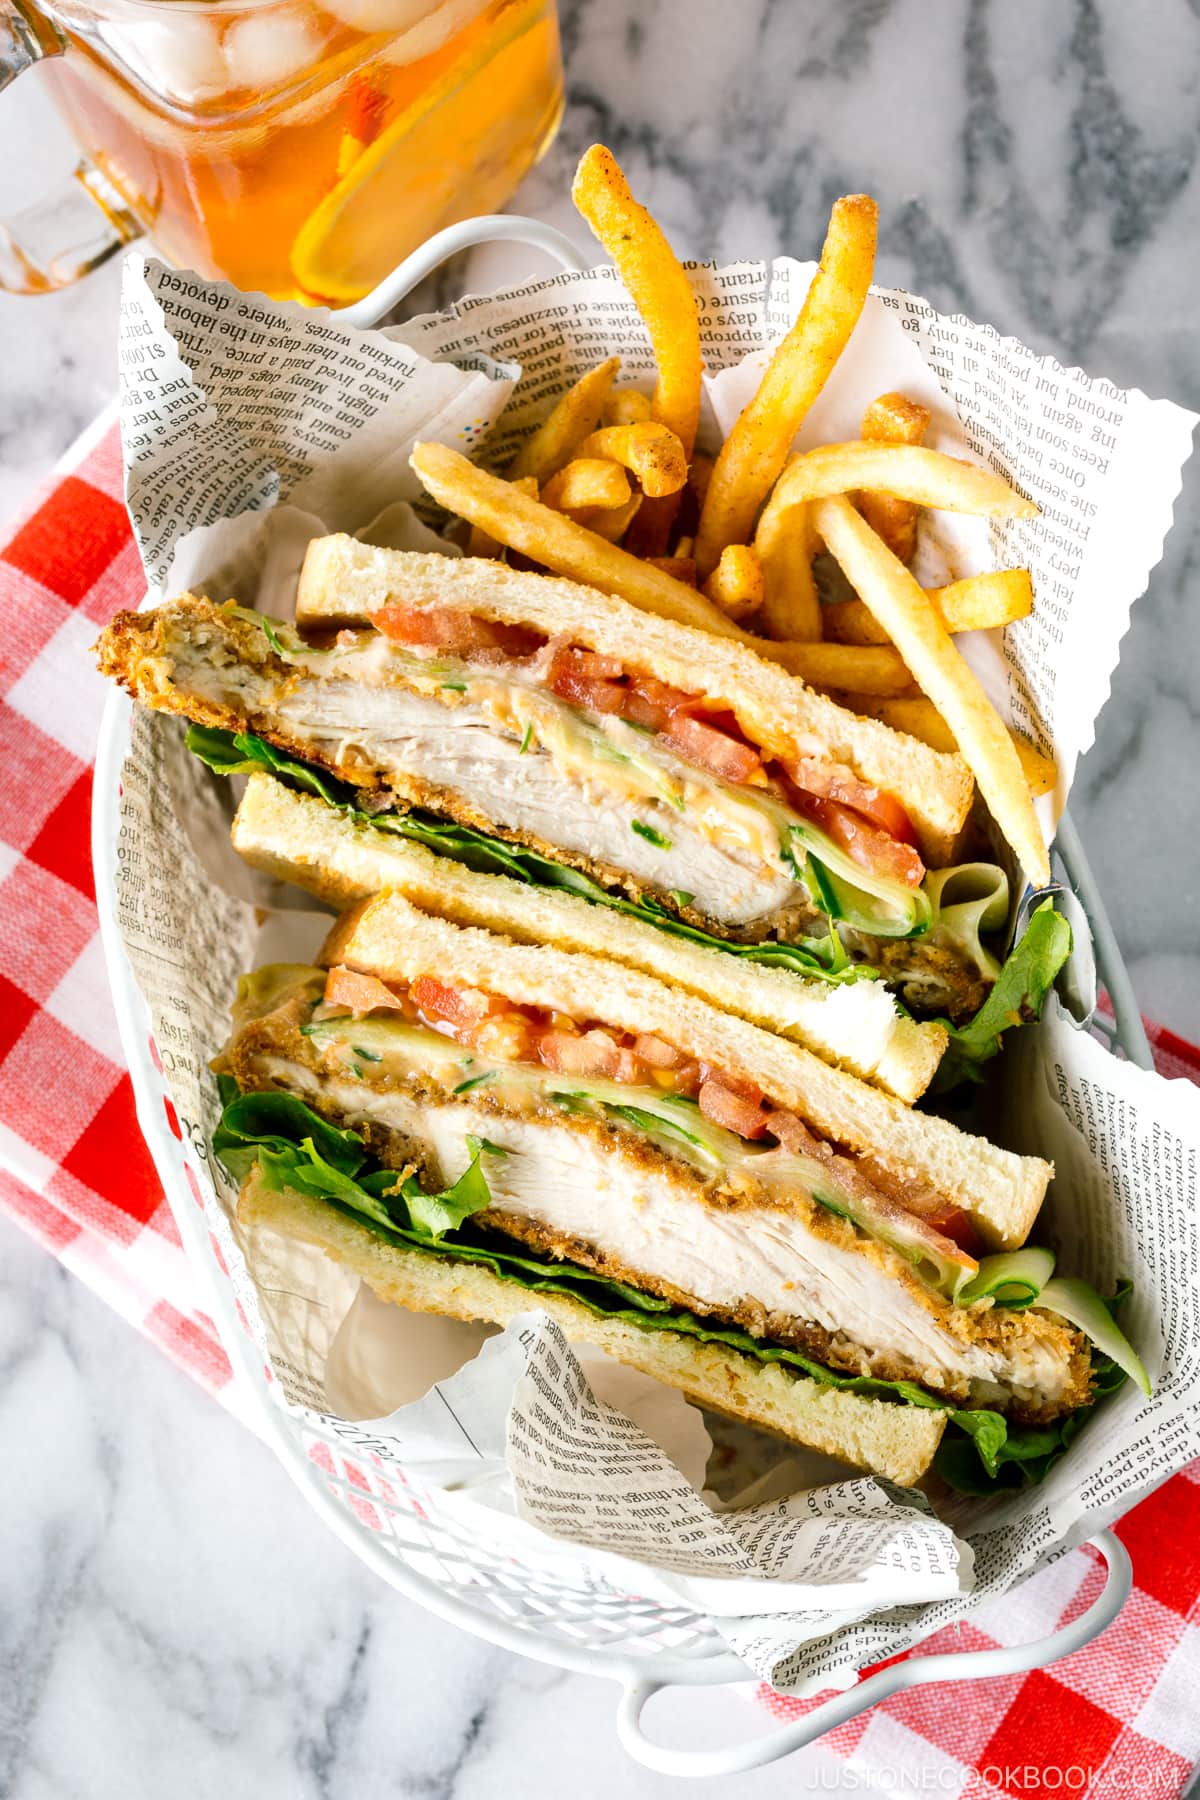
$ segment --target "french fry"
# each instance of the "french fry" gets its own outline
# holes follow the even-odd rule
[[[878,208],[868,195],[845,196],[834,203],[819,267],[794,326],[775,351],[754,397],[741,413],[719,453],[705,499],[697,535],[697,559],[702,579],[710,573],[726,544],[750,542],[757,512],[781,473],[798,430],[836,364],[858,320],[869,289],[874,261]]]
[[[967,577],[930,592],[930,597],[944,618],[947,630],[951,632],[1001,627],[1027,616],[1032,612],[1034,597],[1030,572],[1026,569],[1012,569]]]
[[[580,158],[571,193],[576,207],[614,263],[647,328],[659,373],[653,398],[653,419],[674,431],[689,458],[693,448],[700,407],[702,370],[698,315],[688,278],[662,231],[648,211],[634,200],[623,173],[609,149],[595,144]]]
[[[924,591],[947,632],[1000,627],[1026,616],[1032,611],[1033,595],[1029,570],[1015,569],[967,577],[942,588]],[[881,644],[889,641],[881,625],[861,600],[831,603],[822,607],[823,634],[833,642],[857,644]]]
[[[822,636],[823,614],[817,593],[812,564],[816,546],[807,507],[800,506],[776,512],[769,519],[765,509],[753,542],[763,571],[764,597],[759,625],[768,638],[793,641],[816,641]]]
[[[840,691],[852,689],[863,695],[894,696],[907,693],[911,689],[912,676],[900,653],[892,646],[856,646],[818,642],[780,642],[754,637],[749,644],[760,656],[777,663],[813,687]]]
[[[763,571],[753,548],[743,545],[728,545],[722,552],[719,562],[702,588],[705,596],[719,606],[728,617],[739,620],[748,616],[762,605],[764,592]]]
[[[651,566],[655,567],[694,588],[697,584],[697,572],[694,558],[686,553],[666,557],[649,557],[645,559]]]
[[[577,457],[567,464],[547,481],[541,489],[540,497],[543,503],[559,512],[572,512],[585,508],[608,509],[623,507],[629,501],[631,490],[627,474],[616,462],[593,457]]]
[[[548,416],[523,445],[508,472],[511,479],[532,475],[542,482],[555,473],[575,455],[580,442],[596,428],[619,368],[619,358],[613,357],[583,375],[555,404]]]
[[[930,422],[929,409],[896,392],[889,392],[873,400],[864,413],[861,430],[864,441],[920,445]],[[916,543],[917,508],[910,502],[882,492],[867,490],[859,494],[859,511],[898,558],[907,564],[912,560]]]
[[[681,535],[677,541],[674,554],[676,558],[685,559],[694,563],[694,538]]]
[[[933,703],[923,696],[916,698],[888,698],[857,692],[842,692],[835,697],[851,711],[873,717],[941,751],[956,751],[958,747],[952,733]],[[1056,764],[1036,749],[1028,740],[1010,729],[1010,734],[1032,798],[1053,791],[1057,781]]]
[[[812,519],[828,550],[889,635],[913,676],[947,723],[997,824],[1035,886],[1045,885],[1051,875],[1048,854],[1013,742],[969,666],[962,660],[917,581],[872,530],[844,494],[815,501]],[[906,448],[890,452],[894,455],[932,454]],[[853,681],[844,685],[868,691],[867,684]]]
[[[487,473],[444,444],[431,442],[415,444],[409,463],[431,496],[448,510],[485,529],[505,545],[564,576],[618,596],[648,612],[724,636],[743,636],[721,611],[689,587],[515,489],[514,485]]]
[[[577,522],[610,544],[619,544],[640,510],[646,503],[642,494],[635,489],[623,505],[612,509],[598,508],[584,508],[571,515]]]
[[[608,458],[636,474],[645,495],[650,498],[661,498],[678,493],[687,480],[687,460],[682,442],[673,430],[654,421],[639,424],[604,427],[589,434],[577,447],[577,454],[583,458]]]
[[[503,555],[504,547],[498,540],[476,525],[471,525],[465,554],[471,557],[482,557],[495,559]],[[538,499],[538,482],[533,476],[517,477],[511,484],[515,489],[534,499]]]
[[[859,442],[823,445],[792,457],[774,489],[762,516],[773,524],[775,516],[796,505],[865,488],[876,489],[918,505],[992,518],[1037,516],[1039,507],[1019,494],[991,470],[923,447]]]
[[[602,417],[603,425],[628,425],[650,421],[652,417],[652,404],[649,396],[632,386],[613,389],[603,410]]]

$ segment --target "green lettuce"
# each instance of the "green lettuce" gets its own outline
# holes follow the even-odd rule
[[[950,1039],[931,1090],[942,1094],[965,1083],[982,1081],[982,1066],[1001,1050],[1004,1032],[1038,1019],[1046,996],[1072,950],[1072,935],[1069,923],[1046,901],[1033,913],[1022,936],[1010,952],[989,995],[972,1020],[958,1028],[945,1021]]]
[[[946,1405],[915,1383],[837,1374],[791,1347],[766,1343],[735,1327],[714,1324],[659,1297],[573,1264],[511,1248],[472,1229],[469,1219],[491,1199],[480,1161],[488,1154],[505,1154],[485,1144],[472,1144],[474,1158],[459,1181],[439,1195],[424,1194],[413,1175],[399,1182],[395,1171],[379,1169],[357,1133],[330,1125],[293,1094],[238,1094],[235,1083],[222,1082],[223,1114],[213,1140],[214,1151],[239,1183],[257,1159],[262,1179],[274,1190],[290,1187],[336,1206],[388,1241],[421,1253],[478,1265],[532,1292],[572,1297],[594,1313],[645,1330],[665,1330],[732,1349],[759,1361],[779,1363],[825,1385],[935,1410]],[[964,1493],[983,1496],[1021,1481],[1038,1481],[1068,1446],[1087,1414],[1086,1408],[1045,1429],[1019,1428],[994,1411],[950,1409],[950,1422],[935,1466],[949,1485]],[[1103,1360],[1096,1366],[1098,1394],[1110,1392],[1124,1377]]]

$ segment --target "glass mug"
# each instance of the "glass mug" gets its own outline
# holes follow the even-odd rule
[[[38,12],[25,0],[0,0],[0,87],[37,62],[83,154],[67,193],[0,223],[0,288],[28,294],[65,286],[143,232],[167,261],[281,299],[344,306],[368,293],[400,259],[444,225],[500,208],[552,139],[562,112],[562,77],[555,0],[231,0],[209,5],[185,0],[44,0]]]

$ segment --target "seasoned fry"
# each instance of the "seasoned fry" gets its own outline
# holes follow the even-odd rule
[[[449,510],[484,528],[508,546],[560,574],[618,596],[648,612],[724,636],[744,635],[715,607],[694,590],[515,489],[513,485],[487,473],[444,444],[429,442],[415,445],[409,463],[433,498]]]
[[[476,525],[471,525],[466,550],[467,556],[476,557],[497,558],[503,555],[504,547],[499,540]],[[515,478],[512,485],[515,489],[536,500],[538,496],[538,484],[536,478],[529,476]]]
[[[924,447],[854,442],[824,445],[792,457],[771,496],[763,516],[773,525],[774,516],[797,504],[865,488],[879,489],[914,504],[991,518],[1037,516],[1039,508],[1010,487],[1002,478],[982,466],[955,459]]]
[[[914,698],[901,697],[887,698],[860,692],[843,692],[836,696],[840,704],[857,713],[873,717],[939,750],[954,751],[958,748],[953,734],[932,702],[924,697]],[[1036,749],[1028,740],[1010,729],[1010,734],[1031,794],[1035,798],[1054,789],[1058,778],[1055,763]]]
[[[577,447],[578,456],[585,458],[605,458],[622,465],[636,475],[645,494],[652,499],[677,494],[687,480],[687,460],[682,442],[673,430],[658,423],[646,422],[639,424],[605,427],[591,433]]]
[[[626,425],[648,422],[652,417],[652,404],[649,396],[632,387],[622,387],[613,389],[603,410],[602,417],[604,425]]]
[[[924,591],[947,632],[1000,627],[1028,615],[1034,602],[1029,570],[1015,569],[967,577],[942,588]],[[831,603],[822,607],[823,634],[833,642],[857,644],[882,644],[889,641],[884,629],[861,600]]]
[[[583,375],[555,404],[550,413],[521,448],[508,473],[512,480],[529,474],[544,482],[575,455],[580,442],[596,428],[620,365],[618,357],[613,357]]]
[[[969,666],[962,660],[917,581],[875,534],[843,494],[815,501],[813,516],[816,529],[854,587],[886,629],[914,677],[952,729],[959,751],[971,768],[993,817],[1028,875],[1039,887],[1050,879],[1048,854],[1012,740]],[[929,455],[905,448],[891,455]],[[865,689],[867,684],[853,681],[844,685]]]
[[[704,584],[703,593],[731,618],[738,620],[748,616],[762,605],[764,592],[763,571],[753,548],[742,545],[729,545],[723,550],[717,566]]]
[[[697,572],[694,558],[688,554],[678,554],[668,557],[649,557],[645,559],[650,565],[657,568],[692,587],[697,587]]]
[[[630,483],[624,469],[612,461],[590,457],[578,457],[567,464],[543,485],[540,496],[543,503],[561,512],[571,512],[584,508],[606,509],[623,507],[630,499]]]
[[[608,148],[594,144],[580,160],[572,189],[573,202],[614,263],[647,328],[659,373],[653,400],[653,419],[673,430],[682,443],[686,460],[693,449],[701,398],[702,363],[698,317],[688,278],[662,231],[648,211],[634,200],[623,173]]]
[[[899,652],[893,646],[855,646],[817,642],[779,642],[754,637],[750,645],[760,656],[776,662],[814,687],[839,690],[854,689],[863,695],[894,696],[908,693],[912,684],[912,676]]]
[[[799,506],[769,515],[770,508],[765,510],[754,540],[764,579],[764,598],[759,625],[765,634],[774,639],[794,641],[816,641],[822,636],[823,612],[818,599],[812,564],[816,543],[807,506]]]
[[[798,430],[836,364],[858,320],[869,289],[874,261],[878,208],[868,195],[839,198],[834,205],[819,267],[794,326],[776,350],[756,392],[735,423],[716,460],[697,533],[697,558],[702,579],[710,573],[726,544],[750,541],[758,510],[779,477]]]
[[[876,398],[866,409],[862,422],[862,436],[865,441],[920,445],[930,422],[929,409],[899,393],[890,392]],[[859,509],[872,527],[899,559],[907,564],[912,560],[916,543],[917,508],[910,502],[882,492],[867,490],[859,494]]]

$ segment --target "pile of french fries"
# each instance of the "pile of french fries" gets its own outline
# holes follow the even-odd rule
[[[990,470],[923,447],[929,412],[899,392],[880,395],[865,411],[861,440],[792,453],[792,443],[852,335],[870,289],[878,212],[869,196],[846,196],[835,202],[818,269],[798,316],[714,460],[695,450],[703,369],[697,312],[688,278],[656,221],[634,198],[611,152],[594,145],[579,163],[572,194],[577,207],[616,266],[645,323],[659,372],[653,394],[618,385],[619,359],[614,356],[580,377],[526,442],[504,480],[487,473],[444,445],[417,445],[412,465],[433,497],[470,524],[469,553],[497,557],[512,553],[655,613],[744,642],[850,708],[966,758],[990,812],[1032,881],[1049,880],[1048,857],[1031,799],[1055,786],[1055,766],[1005,727],[951,638],[955,632],[1004,625],[1029,614],[1034,598],[1028,570],[1003,570],[925,591],[910,571],[920,507],[998,518],[1033,516],[1039,509]],[[836,562],[854,598],[822,602],[813,567],[822,550]]]

